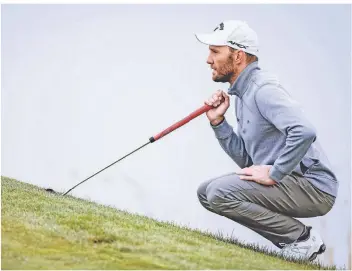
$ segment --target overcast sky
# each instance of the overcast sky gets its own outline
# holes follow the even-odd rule
[[[327,155],[340,182],[339,196],[333,209],[327,216],[310,219],[300,219],[318,229],[329,248],[320,261],[347,266],[350,240],[351,124],[351,75],[351,13],[348,5],[102,5],[2,5],[2,103],[1,156],[2,175],[16,178],[26,182],[63,191],[148,141],[149,137],[159,132],[203,105],[203,101],[219,88],[227,90],[228,85],[211,82],[211,70],[206,63],[208,48],[196,40],[194,32],[211,32],[221,21],[232,19],[245,20],[258,34],[261,47],[260,66],[276,75],[293,97],[301,103],[308,117],[317,129],[319,140]],[[196,195],[197,185],[206,180],[234,170],[238,167],[222,150],[215,138],[205,116],[201,116],[163,139],[148,146],[74,190],[73,195],[164,220],[171,220],[191,227],[234,235],[245,240],[271,246],[269,242],[253,232],[227,219],[208,212],[199,205]],[[235,128],[233,103],[226,116]]]

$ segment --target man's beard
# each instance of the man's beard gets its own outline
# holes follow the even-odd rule
[[[235,72],[234,66],[233,63],[233,59],[231,55],[230,55],[223,67],[219,70],[218,75],[212,80],[215,82],[220,82],[225,83],[230,82],[230,79],[234,76]]]
[[[233,75],[232,71],[231,73],[228,73],[224,75],[220,75],[214,78],[216,79],[212,80],[215,82],[219,82],[224,83],[230,82],[230,80]]]

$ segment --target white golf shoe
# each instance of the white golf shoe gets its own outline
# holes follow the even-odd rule
[[[306,240],[296,241],[290,244],[282,244],[283,247],[281,253],[282,256],[290,258],[313,261],[315,260],[318,254],[322,254],[326,249],[326,247],[322,239],[318,233],[310,227],[306,227],[310,230],[309,236]]]

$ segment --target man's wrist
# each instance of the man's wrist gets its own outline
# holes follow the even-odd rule
[[[210,122],[212,126],[217,126],[219,125],[224,121],[225,117],[223,116],[219,116],[219,117],[214,120],[213,120]]]

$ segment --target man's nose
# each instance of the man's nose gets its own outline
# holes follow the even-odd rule
[[[213,64],[213,61],[209,55],[206,62],[208,63],[206,64]]]

